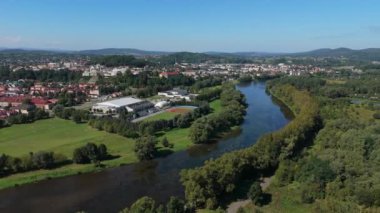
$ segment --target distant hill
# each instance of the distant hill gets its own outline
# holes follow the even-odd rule
[[[355,50],[347,48],[327,49],[329,48],[315,50],[306,52],[292,53],[278,53],[256,52],[210,52],[199,53],[185,52],[176,52],[154,51],[150,51],[128,48],[110,48],[90,50],[75,51],[63,50],[50,50],[28,49],[21,49],[23,48],[14,49],[0,48],[0,53],[17,54],[32,54],[47,55],[62,54],[85,55],[103,56],[114,55],[132,55],[137,57],[150,56],[159,56],[163,57],[164,61],[172,63],[175,61],[178,62],[197,62],[217,59],[218,60],[223,58],[229,60],[232,58],[236,59],[238,58],[245,59],[267,57],[325,57],[342,58],[342,57],[355,60],[366,61],[380,61],[380,48],[372,48],[359,50]]]
[[[21,55],[57,55],[66,54],[70,54],[74,53],[72,51],[56,50],[48,50],[30,49],[10,49],[6,48],[2,49],[0,47],[0,54],[4,54]]]
[[[282,53],[278,53],[260,52],[234,52],[230,53],[226,52],[205,52],[205,54],[214,55],[214,56],[231,57],[242,57],[246,58],[259,57],[264,57],[279,56],[284,54]]]
[[[125,55],[144,56],[157,56],[166,55],[170,54],[170,52],[158,51],[148,51],[136,49],[128,48],[105,48],[107,49],[88,50],[78,51],[76,52],[80,54],[93,55]]]
[[[165,64],[184,63],[200,63],[205,62],[209,60],[213,60],[218,59],[221,57],[203,53],[182,52],[176,52],[178,53],[175,53],[167,55],[160,57],[159,61],[160,61],[161,64]]]
[[[331,49],[325,48],[327,49],[320,49],[307,52],[288,54],[286,54],[290,56],[307,57],[343,57],[351,59],[362,60],[380,60],[380,48],[371,48],[367,49],[355,50],[347,48],[343,48]]]

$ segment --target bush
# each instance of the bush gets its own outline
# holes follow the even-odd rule
[[[316,199],[325,197],[324,196],[324,192],[320,185],[318,184],[308,184],[307,186],[306,184],[302,190],[301,195],[301,201],[304,203],[309,203],[307,204],[313,203]]]
[[[263,194],[262,189],[259,182],[255,181],[250,187],[249,191],[247,195],[250,200],[256,205],[262,205],[263,199]]]
[[[134,203],[132,205],[130,209],[126,209],[121,212],[128,213],[154,213],[155,211],[155,202],[152,198],[148,197],[142,197]]]
[[[84,146],[79,148],[76,148],[73,153],[73,161],[78,164],[96,163],[102,160],[106,160],[109,156],[107,152],[107,148],[104,144],[100,144],[98,147],[97,145],[92,143],[89,143]]]
[[[54,154],[53,152],[49,152],[41,151],[32,155],[32,161],[34,166],[39,169],[48,169],[53,167],[55,163]]]
[[[185,212],[184,205],[185,207],[185,202],[182,200],[176,197],[170,197],[170,199],[167,204],[166,207],[167,210],[166,213],[183,213]]]
[[[164,137],[161,142],[164,147],[169,147],[170,145],[170,144],[167,138],[165,137]]]
[[[137,139],[135,145],[134,151],[135,151],[137,157],[140,161],[153,159],[157,150],[156,146],[157,142],[156,138],[153,136],[147,135],[149,136],[143,136]]]

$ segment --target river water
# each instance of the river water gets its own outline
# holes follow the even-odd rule
[[[182,169],[200,166],[206,160],[217,157],[227,152],[244,148],[253,145],[259,137],[266,133],[282,128],[292,119],[292,113],[284,106],[265,92],[265,83],[261,82],[242,84],[236,87],[245,94],[248,104],[247,113],[244,123],[237,129],[228,134],[218,142],[213,144],[195,146],[185,151],[177,152],[166,157],[143,163],[138,163],[110,169],[97,173],[79,175],[44,181],[38,183],[25,185],[0,191],[0,212],[74,212],[82,210],[89,212],[116,212],[128,206],[141,196],[151,196],[159,202],[166,202],[171,195],[184,197],[184,190],[179,181],[179,173]]]

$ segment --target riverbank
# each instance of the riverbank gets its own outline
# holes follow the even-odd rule
[[[0,190],[3,189],[46,180],[87,173],[97,172],[116,167],[138,162],[133,150],[134,148],[134,139],[123,137],[118,135],[96,130],[85,124],[76,124],[72,121],[55,118],[52,119],[37,121],[31,124],[15,125],[11,127],[0,130],[2,134],[0,141],[0,154],[4,153],[16,157],[21,157],[31,152],[46,151],[52,151],[65,156],[70,159],[74,149],[81,146],[86,143],[91,142],[97,144],[104,143],[107,147],[110,154],[119,157],[106,161],[102,161],[102,167],[96,167],[92,164],[78,165],[80,164],[71,164],[65,165],[49,170],[39,170],[19,173],[0,178]],[[171,144],[175,145],[171,148],[163,147],[161,143],[157,144],[159,152],[159,157],[163,157],[169,154],[185,150],[194,145],[188,138],[189,132],[189,128],[178,128],[167,131],[162,131],[157,133],[159,142],[165,136]],[[219,112],[222,108],[220,100],[216,100],[210,103],[210,107],[213,109],[213,113]]]

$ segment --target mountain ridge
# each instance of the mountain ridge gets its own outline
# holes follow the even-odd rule
[[[202,54],[206,54],[211,56],[232,57],[252,58],[257,57],[345,57],[353,59],[364,60],[380,60],[380,48],[353,49],[347,48],[341,47],[343,48],[324,48],[308,51],[303,52],[287,53],[277,53],[253,51],[229,52],[208,51],[206,52],[189,52],[187,53]],[[57,50],[37,49],[15,48],[0,48],[0,53],[13,53],[20,54],[27,53],[31,54],[33,53],[56,54],[68,54],[91,55],[97,56],[108,55],[131,55],[139,57],[150,56],[162,56],[174,54],[179,53],[184,53],[184,51],[155,51],[145,50],[130,48],[108,48],[88,50],[81,50],[77,51],[67,50]]]

